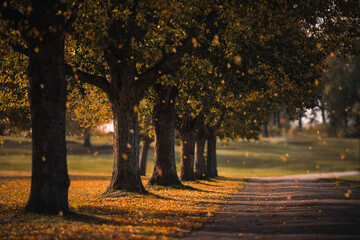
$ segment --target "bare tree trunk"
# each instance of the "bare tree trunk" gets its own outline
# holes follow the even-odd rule
[[[302,129],[302,114],[300,114],[298,118],[298,124],[299,130],[301,133]]]
[[[218,176],[217,168],[216,149],[216,136],[214,131],[209,131],[209,134],[207,140],[208,147],[207,154],[207,176],[211,178],[214,177]]]
[[[157,86],[156,90],[159,100],[155,106],[153,112],[154,116],[155,138],[155,151],[154,168],[153,173],[149,181],[150,185],[177,186],[182,185],[177,175],[175,159],[174,140],[175,142],[175,113],[174,100],[177,95],[177,91],[175,87],[169,87],[165,88],[162,86]]]
[[[202,128],[200,128],[197,135],[195,145],[195,178],[198,179],[202,179],[206,178],[206,171],[205,152],[205,144],[207,139],[207,135],[204,129]]]
[[[143,143],[141,147],[140,156],[140,160],[139,164],[140,170],[140,174],[141,176],[145,176],[146,174],[146,165],[147,161],[148,153],[149,148],[152,141],[150,139],[146,139]]]

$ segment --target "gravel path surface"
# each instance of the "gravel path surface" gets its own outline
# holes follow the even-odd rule
[[[360,189],[354,189],[325,182],[320,182],[316,179],[323,177],[325,178],[359,174],[359,172],[349,172],[347,173],[312,174],[265,178],[252,178],[241,191],[235,194],[228,204],[213,217],[213,222],[183,238],[186,239],[275,239],[360,239]]]

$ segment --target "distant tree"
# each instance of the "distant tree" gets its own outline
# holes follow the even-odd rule
[[[357,129],[359,118],[358,107],[360,103],[360,57],[356,56],[349,56],[345,57],[329,57],[328,62],[329,69],[324,76],[324,94],[322,102],[326,103],[326,107],[328,114],[330,128],[328,128],[330,136],[341,135],[348,136],[355,135],[359,135],[359,129]]]
[[[145,176],[146,174],[146,168],[148,155],[148,151],[152,142],[154,142],[154,130],[152,117],[152,113],[151,109],[154,107],[148,99],[145,99],[140,102],[139,107],[139,131],[140,139],[142,143],[140,151],[139,165],[140,171],[140,175]]]

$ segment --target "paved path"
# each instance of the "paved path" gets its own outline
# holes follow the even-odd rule
[[[303,175],[268,178],[253,178],[241,191],[234,195],[232,200],[214,216],[212,223],[185,237],[184,239],[275,239],[360,239],[360,189],[352,189],[330,183],[318,182],[316,178],[342,175],[333,173],[329,175]]]

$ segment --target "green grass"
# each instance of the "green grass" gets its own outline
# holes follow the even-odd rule
[[[297,138],[289,139],[284,143],[283,138],[263,139],[256,141],[252,141],[230,142],[226,147],[218,143],[217,154],[219,175],[230,177],[269,176],[277,176],[290,174],[326,172],[341,171],[352,171],[360,169],[359,150],[359,139],[318,139],[318,137],[313,135],[299,135]],[[94,146],[91,150],[82,146],[82,138],[68,137],[68,165],[70,173],[101,173],[110,174],[112,169],[112,150],[111,146],[112,136],[93,136],[91,140]],[[27,171],[31,171],[31,143],[29,138],[9,137],[0,137],[0,141],[3,142],[0,146],[0,170]],[[153,149],[150,148],[147,167],[147,172],[149,176],[153,169]],[[176,152],[177,168],[179,171],[180,149],[177,145]],[[341,160],[341,155],[346,156]]]

